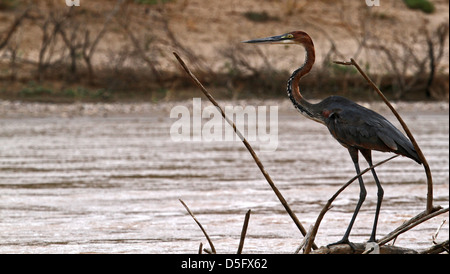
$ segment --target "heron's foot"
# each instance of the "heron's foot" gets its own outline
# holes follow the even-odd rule
[[[356,246],[347,239],[349,238],[344,238],[339,241],[334,243],[328,244],[327,247],[329,247],[335,245],[345,244],[349,245],[353,252],[356,250]]]

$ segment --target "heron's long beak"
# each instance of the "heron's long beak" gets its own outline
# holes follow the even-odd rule
[[[289,37],[286,35],[281,35],[277,36],[273,36],[264,38],[256,39],[252,40],[242,41],[242,43],[256,43],[275,44],[283,44],[292,42],[291,37]]]

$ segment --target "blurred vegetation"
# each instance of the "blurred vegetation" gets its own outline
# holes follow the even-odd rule
[[[159,4],[164,4],[175,0],[134,0],[135,3],[140,4],[154,5]]]
[[[19,92],[19,96],[22,97],[37,97],[48,96],[53,94],[53,90],[43,86],[35,83],[36,82],[30,82],[26,87],[22,88]]]
[[[409,8],[414,9],[418,9],[426,13],[433,13],[435,9],[434,4],[427,0],[404,0],[405,3]]]
[[[34,81],[30,81],[23,86],[19,91],[17,97],[23,100],[32,101],[55,102],[62,102],[85,101],[110,101],[112,97],[112,93],[110,91],[103,89],[89,89],[83,86],[57,87],[49,83],[45,84],[41,84]]]
[[[20,4],[18,0],[0,0],[0,10],[8,10],[16,8]]]
[[[265,23],[263,22],[273,21],[277,21],[281,20],[277,17],[273,16],[271,16],[266,12],[265,11],[261,12],[247,11],[248,12],[244,12],[243,16],[247,19],[251,21]]]

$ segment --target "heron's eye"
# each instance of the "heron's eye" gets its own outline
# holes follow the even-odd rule
[[[285,36],[286,37],[284,38],[291,39],[294,37],[293,34],[288,34]]]

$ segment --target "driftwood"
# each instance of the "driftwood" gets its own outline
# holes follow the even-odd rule
[[[442,243],[438,244],[436,244],[433,246],[425,250],[420,252],[420,254],[439,254],[445,252],[449,253],[449,240],[447,240]]]
[[[436,244],[424,250],[420,251],[408,248],[399,247],[391,245],[385,245],[379,247],[379,254],[439,254],[445,252],[449,253],[449,239],[441,243]],[[329,247],[325,246],[311,252],[311,254],[371,254],[370,249],[366,249],[366,243],[353,243],[355,249],[352,249],[349,245],[345,244],[335,245]]]
[[[366,251],[366,243],[353,243],[355,249],[353,250],[349,245],[345,244],[334,245],[329,247],[321,247],[318,249],[311,252],[311,254],[364,254]],[[418,254],[419,252],[415,250],[411,249],[393,246],[379,246],[379,254]],[[365,253],[370,255],[370,252]]]

